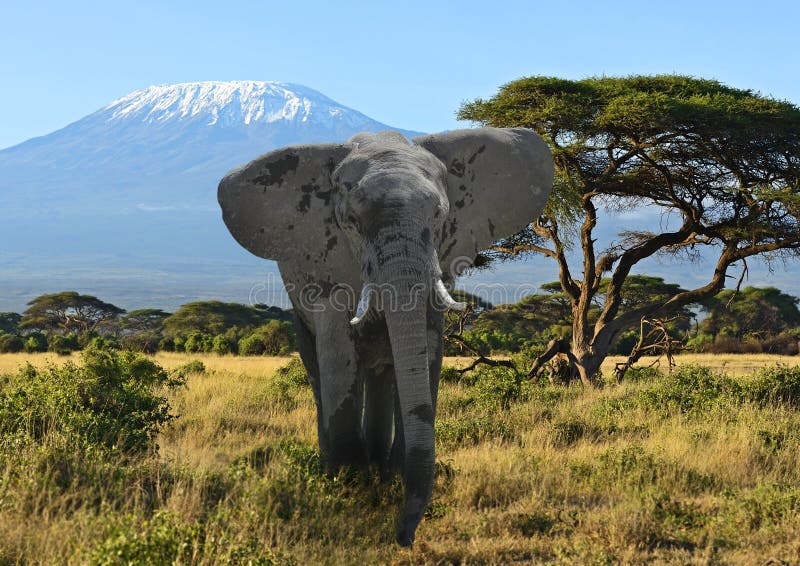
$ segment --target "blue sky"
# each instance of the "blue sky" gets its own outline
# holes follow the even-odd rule
[[[219,1],[60,2],[31,0],[4,4],[0,37],[0,149],[58,129],[121,96],[147,85],[202,80],[258,79],[294,82],[307,85],[382,122],[409,129],[431,132],[460,126],[453,116],[462,100],[491,96],[501,84],[522,76],[539,74],[575,78],[597,75],[680,73],[713,78],[800,104],[800,44],[797,38],[800,3],[784,1],[728,2],[677,1],[667,2],[468,1],[337,2],[312,0],[275,2]]]

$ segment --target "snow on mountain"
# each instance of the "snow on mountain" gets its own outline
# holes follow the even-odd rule
[[[242,81],[220,82],[214,81],[154,86],[134,92],[113,102],[102,111],[108,122],[134,119],[150,123],[201,117],[210,126],[220,123],[230,126],[236,124],[273,123],[281,120],[307,122],[329,123],[342,120],[352,127],[370,126],[375,122],[363,114],[339,104],[316,91],[300,85],[269,81]]]

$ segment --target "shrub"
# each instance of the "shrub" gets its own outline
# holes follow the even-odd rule
[[[164,337],[159,340],[158,346],[158,350],[165,351],[169,352],[176,351],[175,342],[172,338],[168,337]]]
[[[198,332],[192,332],[186,336],[185,342],[183,344],[183,352],[191,353],[211,352],[213,347],[213,339],[211,335]]]
[[[185,380],[186,377],[191,374],[204,374],[206,370],[205,366],[200,360],[190,360],[190,361],[176,367],[170,371],[170,375],[179,380]]]
[[[228,336],[224,335],[218,335],[214,337],[212,345],[212,351],[217,354],[222,355],[236,353],[237,347],[236,341]]]
[[[762,368],[743,384],[742,389],[743,397],[747,400],[763,405],[769,403],[784,403],[796,408],[800,407],[800,366],[779,365]]]
[[[299,358],[295,358],[278,368],[275,373],[276,380],[287,384],[287,386],[298,388],[304,388],[310,386],[305,366]]]
[[[292,324],[285,321],[272,320],[267,324],[258,328],[253,332],[239,341],[239,351],[240,355],[285,355],[290,353],[296,349],[296,342]]]
[[[639,395],[637,404],[643,407],[661,412],[701,413],[719,405],[727,399],[740,399],[738,382],[727,376],[716,373],[706,367],[688,365],[679,367],[671,374],[655,382],[652,387],[642,390]]]
[[[525,342],[520,348],[511,358],[519,372],[528,372],[536,359],[540,355],[545,351],[546,346],[543,344],[532,342]]]
[[[88,342],[85,347],[87,349],[102,350],[119,349],[119,343],[115,340],[111,338],[107,337],[97,336],[93,336]]]
[[[167,564],[192,562],[192,555],[202,543],[202,532],[198,524],[190,525],[184,524],[175,516],[160,510],[142,528],[137,528],[133,525],[115,525],[109,528],[106,537],[90,554],[90,563],[98,565],[127,564]]]
[[[527,395],[531,386],[527,375],[512,368],[499,366],[497,367],[486,367],[472,371],[475,375],[475,399],[480,406],[492,409],[508,409],[515,401],[523,401],[527,399]]]
[[[247,356],[262,355],[266,351],[262,340],[260,336],[255,334],[252,334],[241,339],[238,344],[238,351],[240,355]]]
[[[626,371],[624,377],[625,381],[636,382],[649,382],[654,381],[662,377],[661,371],[655,367],[633,366]]]
[[[582,419],[575,417],[568,417],[568,418],[554,422],[551,437],[554,445],[560,447],[569,447],[585,437],[592,437],[595,431]]]
[[[762,347],[758,340],[748,339],[743,340],[732,336],[718,335],[715,339],[713,343],[706,345],[705,351],[709,353],[762,353]]]
[[[79,350],[80,348],[77,337],[73,334],[61,335],[56,334],[49,337],[47,347],[48,351],[55,352],[61,354],[68,354],[73,351]]]
[[[464,332],[463,338],[470,344],[474,346],[480,351],[495,353],[509,353],[518,352],[525,341],[525,337],[493,329],[491,330],[476,329]]]
[[[505,441],[510,441],[517,438],[517,432],[511,427],[507,421],[494,416],[469,414],[456,417],[444,418],[438,418],[435,423],[435,435],[437,444],[442,448],[449,449],[457,448],[466,445],[474,445],[489,439]]]
[[[285,410],[292,410],[298,406],[300,402],[300,396],[310,389],[310,384],[305,367],[300,359],[295,358],[277,369],[269,387],[269,396],[274,403]]]
[[[789,332],[785,332],[766,338],[760,342],[763,352],[772,354],[787,355],[797,355],[799,351],[798,337]]]
[[[459,382],[461,378],[461,374],[456,368],[446,365],[442,365],[440,375],[440,381],[447,383],[454,383]]]
[[[22,351],[25,347],[25,343],[20,336],[12,334],[0,334],[0,353],[14,353]]]
[[[127,334],[120,338],[120,343],[123,348],[150,354],[154,354],[159,350],[159,346],[161,339],[156,332],[139,332],[141,333]]]
[[[686,341],[686,348],[696,352],[706,352],[709,347],[714,343],[714,337],[710,334],[702,332]]]
[[[46,336],[41,333],[33,333],[28,335],[24,342],[24,350],[28,353],[44,352],[47,351],[48,342]]]
[[[105,349],[89,348],[83,353],[81,366],[71,363],[39,369],[28,365],[15,376],[8,377],[0,393],[0,436],[8,435],[39,441],[54,435],[63,439],[67,445],[82,448],[98,448],[129,454],[142,453],[154,448],[154,439],[161,427],[172,419],[166,398],[157,393],[163,386],[175,386],[181,381],[171,377],[160,366],[136,353]]]

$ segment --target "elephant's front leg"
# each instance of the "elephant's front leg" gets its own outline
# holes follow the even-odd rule
[[[355,345],[355,333],[349,323],[350,316],[336,305],[322,304],[313,315],[316,332],[316,348],[320,379],[320,408],[321,412],[320,445],[326,447],[329,468],[335,469],[343,465],[361,465],[365,463],[366,452],[362,430],[362,421],[364,401],[363,384],[359,376]]]

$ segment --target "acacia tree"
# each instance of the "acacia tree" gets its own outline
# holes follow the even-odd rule
[[[82,295],[74,291],[66,291],[58,293],[42,295],[27,303],[29,308],[23,313],[19,327],[21,329],[37,330],[54,332],[83,334],[94,331],[101,323],[115,318],[126,311],[125,310],[90,295]]]
[[[731,290],[722,291],[715,297],[703,304],[708,315],[699,326],[700,332],[709,334],[714,337],[724,335],[738,339],[751,338],[766,338],[788,331],[800,328],[800,319],[799,298],[789,295],[773,287],[760,288],[746,287],[737,293]]]
[[[22,317],[20,314],[13,312],[0,312],[0,333],[15,334],[18,332],[18,327]]]
[[[560,287],[569,298],[572,312],[572,335],[546,352],[549,357],[560,351],[568,355],[574,370],[585,384],[591,384],[615,339],[626,330],[639,325],[641,320],[668,316],[684,306],[712,297],[724,287],[730,265],[756,255],[774,258],[797,255],[800,247],[800,193],[800,110],[795,105],[723,85],[716,81],[671,75],[618,78],[603,77],[573,81],[547,77],[524,78],[504,85],[493,98],[463,104],[457,117],[496,127],[525,127],[535,129],[551,146],[556,164],[556,185],[546,211],[523,232],[492,247],[495,258],[535,251],[553,259],[558,266]],[[623,288],[634,265],[656,254],[695,255],[701,249],[708,249],[717,260],[706,284],[622,311]],[[646,206],[659,208],[676,226],[663,232],[621,231],[618,240],[604,250],[596,249],[595,231],[599,210],[622,209]],[[573,229],[582,253],[582,274],[572,273],[565,254]],[[588,316],[597,294],[604,294],[600,315],[591,324]],[[607,287],[601,289],[605,273],[610,275]]]

